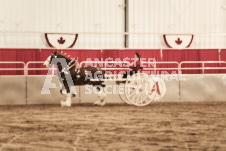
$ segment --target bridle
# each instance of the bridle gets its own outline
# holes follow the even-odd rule
[[[66,66],[67,67],[65,67],[60,71],[61,75],[63,73],[69,74],[66,72],[68,71],[73,67],[75,66],[75,69],[78,73],[79,69],[79,66],[76,66],[76,65],[78,61],[78,57],[75,59],[73,59],[67,58],[71,60]],[[47,59],[47,61],[51,62],[50,61],[52,57],[56,58],[57,58],[57,55],[53,54],[51,55],[53,56]],[[65,56],[61,54],[64,58]]]

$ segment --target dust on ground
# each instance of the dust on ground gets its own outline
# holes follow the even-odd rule
[[[148,106],[142,107],[138,107],[126,105],[107,105],[103,107],[98,107],[91,105],[74,105],[70,108],[62,108],[58,105],[39,105],[17,106],[0,106],[0,151],[15,150],[41,150],[46,151],[55,150],[53,151],[62,150],[68,151],[83,150],[143,150],[147,151],[154,150],[160,150],[164,151],[169,150],[226,150],[226,103],[217,102],[209,102],[207,103],[154,103]]]

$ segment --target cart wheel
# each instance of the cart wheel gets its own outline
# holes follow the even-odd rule
[[[145,106],[151,103],[154,99],[156,95],[156,91],[157,92],[155,88],[156,86],[156,84],[153,79],[146,74],[144,73],[138,73],[133,75],[128,78],[125,84],[125,95],[127,99],[130,103],[136,106]]]
[[[122,92],[124,93],[119,93],[119,95],[121,99],[122,100],[126,103],[130,105],[134,105],[126,98],[124,91],[125,93],[125,84],[121,84],[123,85],[123,89]],[[120,92],[121,92],[121,91],[120,90]]]

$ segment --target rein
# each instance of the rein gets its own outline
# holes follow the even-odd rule
[[[71,59],[66,57],[67,57],[61,54],[58,54],[60,55],[66,59],[70,60],[70,61],[65,68],[62,69],[62,71],[60,71],[60,73],[64,73],[65,72],[65,70],[70,70],[71,68],[74,67],[77,62],[78,59],[76,58],[76,59]],[[58,56],[54,55],[55,58]],[[73,63],[74,61],[75,63]],[[73,63],[73,64],[72,64]]]

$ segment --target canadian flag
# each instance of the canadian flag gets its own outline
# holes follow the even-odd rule
[[[193,40],[194,36],[195,35],[189,34],[164,34],[163,37],[166,45],[170,48],[172,48],[181,49],[190,47],[191,44]]]
[[[45,33],[45,38],[49,46],[54,48],[61,49],[72,48],[75,44],[78,37],[78,34],[63,34],[49,33]]]

